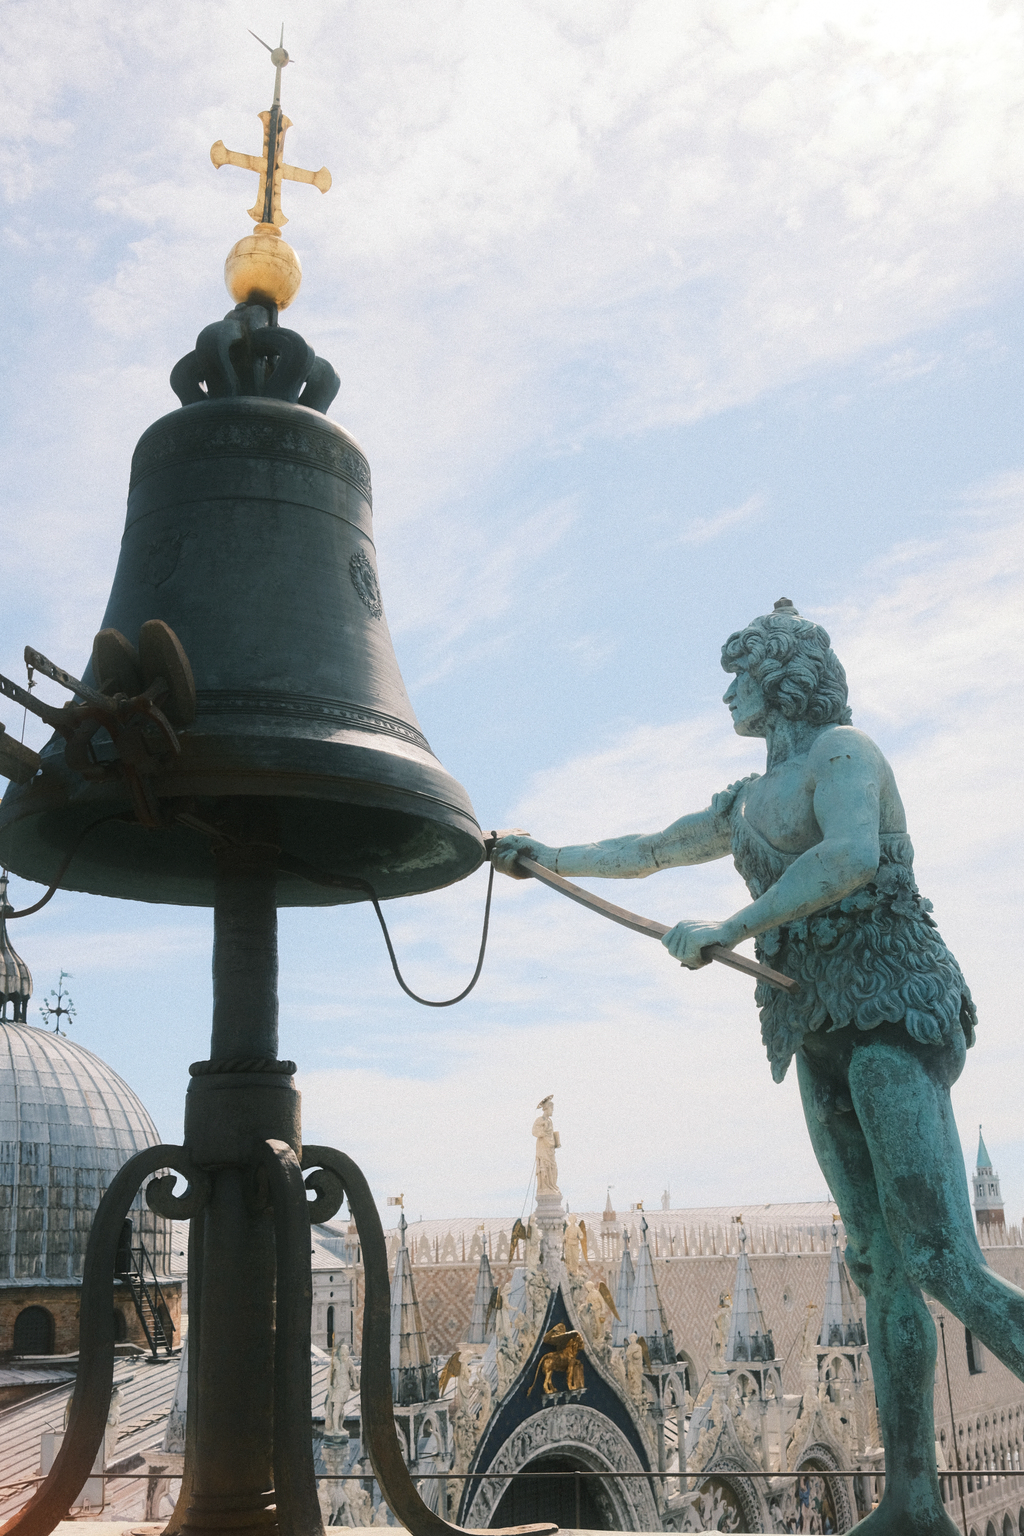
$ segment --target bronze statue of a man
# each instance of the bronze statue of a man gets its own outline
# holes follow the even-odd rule
[[[722,666],[734,676],[724,696],[737,734],[767,739],[767,768],[716,795],[708,809],[683,817],[663,831],[554,850],[523,834],[502,838],[494,854],[499,868],[512,875],[520,852],[564,876],[644,877],[663,868],[732,856],[753,900],[723,922],[680,921],[662,941],[675,958],[695,970],[708,944],[734,946],[753,935],[758,956],[800,983],[793,995],[759,982],[755,994],[773,1077],[780,1082],[794,1056],[812,1145],[845,1222],[849,1269],[866,1296],[868,1336],[886,1458],[886,1491],[878,1508],[858,1529],[870,1536],[953,1536],[957,1529],[944,1511],[936,1472],[933,1411],[936,1334],[920,1288],[946,1306],[1016,1374],[1024,1380],[1024,1293],[988,1268],[977,1240],[950,1095],[974,1036],[976,1011],[958,964],[943,942],[913,879],[913,851],[893,771],[874,742],[850,724],[845,673],[823,628],[802,618],[786,598],[732,636],[723,647]]]

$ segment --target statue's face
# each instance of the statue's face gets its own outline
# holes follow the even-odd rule
[[[723,697],[732,717],[735,732],[741,736],[756,737],[765,737],[768,708],[761,687],[747,668],[742,668],[735,673]]]

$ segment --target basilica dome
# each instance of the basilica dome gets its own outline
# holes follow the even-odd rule
[[[106,1064],[86,1048],[64,1036],[21,1022],[0,1019],[0,1286],[72,1284],[82,1276],[89,1231],[101,1197],[119,1168],[136,1152],[160,1142],[155,1125],[134,1091]],[[139,1195],[131,1212],[136,1240],[141,1237],[158,1273],[166,1273],[171,1250],[171,1224],[148,1209]]]

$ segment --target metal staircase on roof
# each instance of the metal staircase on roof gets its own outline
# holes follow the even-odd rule
[[[125,1220],[115,1266],[115,1276],[124,1282],[130,1293],[152,1357],[156,1360],[162,1348],[169,1356],[174,1348],[174,1329],[170,1319],[170,1312],[156,1274],[151,1257],[141,1236],[135,1241],[132,1219]]]

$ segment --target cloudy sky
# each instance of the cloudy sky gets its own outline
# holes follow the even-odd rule
[[[982,1029],[954,1098],[969,1161],[982,1120],[1014,1221],[1024,1208],[1020,1016],[1022,674],[1024,5],[1011,3],[688,0],[550,0],[156,4],[8,0],[1,39],[7,106],[0,158],[4,213],[3,593],[0,670],[21,679],[26,641],[78,671],[101,619],[117,556],[132,447],[149,422],[177,406],[166,377],[202,327],[229,308],[220,271],[255,192],[250,174],[209,164],[212,140],[256,152],[274,74],[248,26],[269,39],[285,19],[290,160],[334,172],[331,194],[288,185],[283,200],[306,279],[287,320],[339,369],[343,387],[329,414],[355,434],[372,461],[382,590],[402,670],[425,732],[488,826],[523,826],[552,844],[662,826],[762,762],[755,744],[731,736],[718,657],[723,637],[784,594],[828,627],[850,677],[854,716],[894,762],[909,814],[920,881],[979,1001]],[[671,1195],[677,1205],[823,1197],[792,1080],[772,1086],[747,981],[719,967],[684,975],[662,950],[534,886],[499,881],[485,975],[470,1000],[446,1013],[418,1008],[396,989],[372,914],[353,908],[281,914],[282,1053],[299,1061],[308,1139],[335,1142],[359,1159],[380,1197],[402,1190],[414,1215],[519,1213],[531,1170],[533,1105],[554,1089],[564,1191],[577,1208]],[[187,1065],[208,1047],[210,913],[65,895],[14,930],[41,996],[70,971],[77,1039],[109,1060],[141,1094],[167,1140],[179,1138]],[[457,888],[390,908],[396,943],[412,985],[437,997],[460,991],[473,966],[486,880],[482,871]],[[725,915],[743,902],[738,876],[724,863],[610,892],[659,919]],[[20,733],[20,711],[0,700],[0,720]]]

